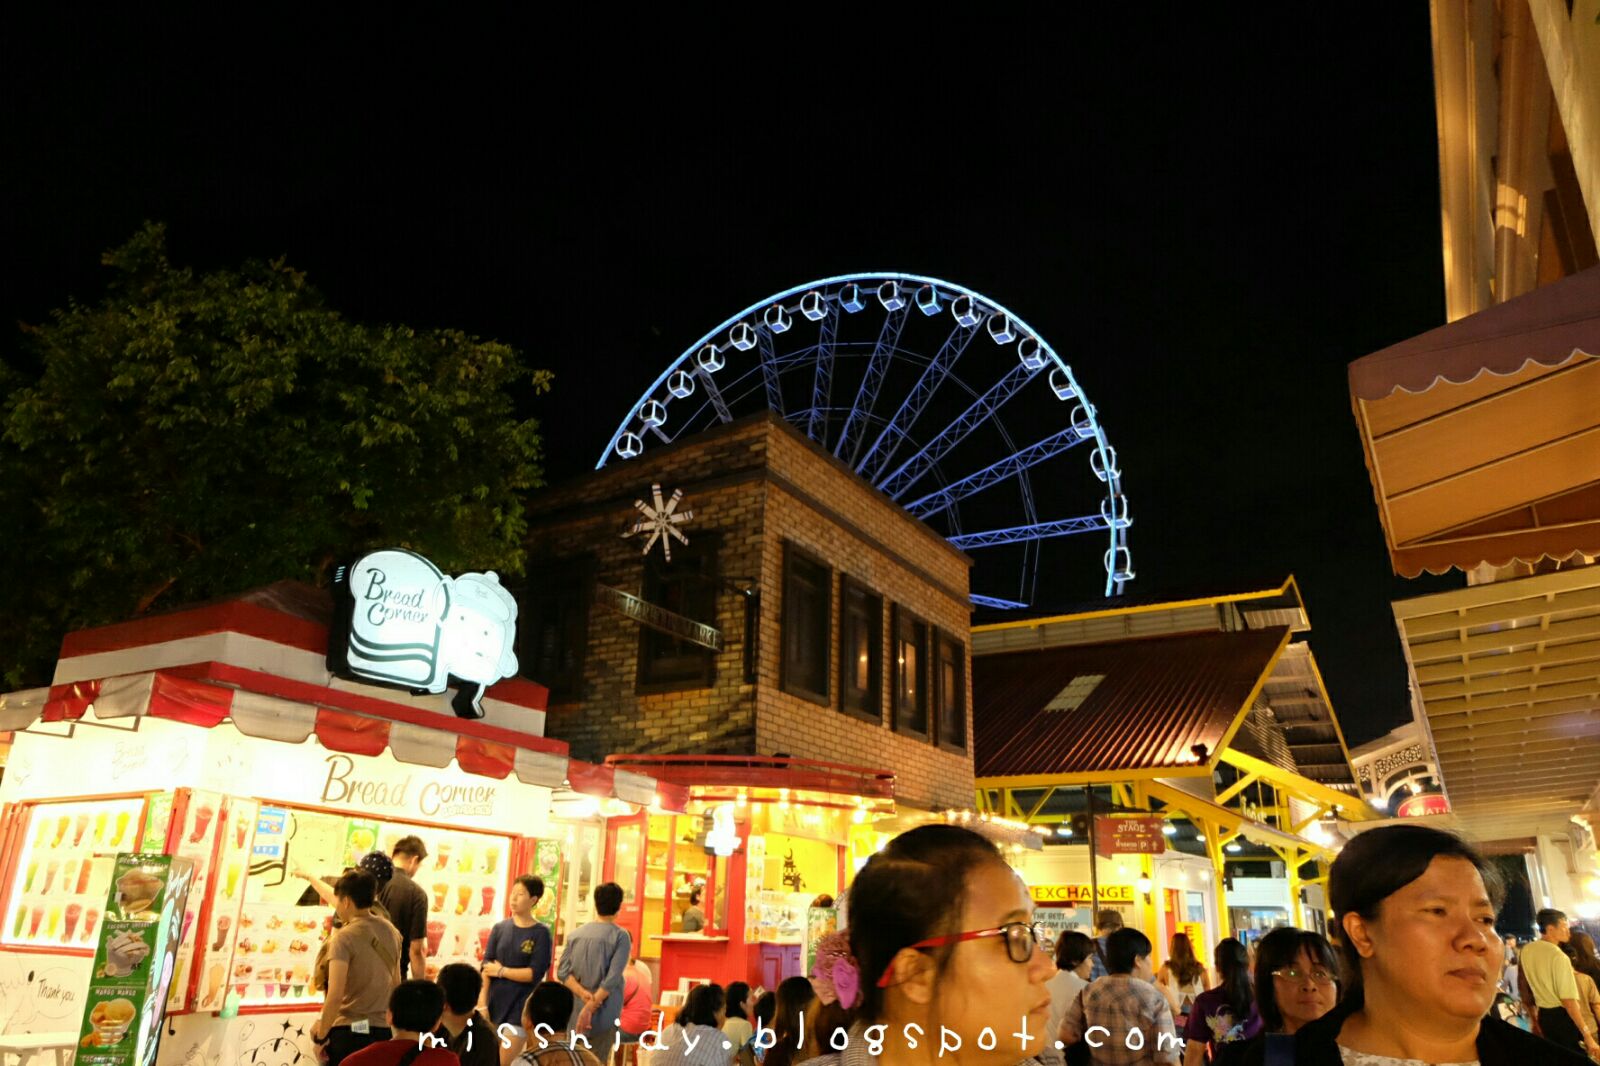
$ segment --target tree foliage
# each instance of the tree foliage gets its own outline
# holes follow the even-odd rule
[[[93,306],[71,303],[42,326],[24,327],[22,341],[39,370],[36,378],[0,369],[0,494],[12,596],[0,616],[0,668],[9,686],[45,683],[64,632],[290,578],[325,583],[334,560],[378,544],[411,547],[450,571],[485,568],[521,572],[525,526],[522,492],[541,484],[541,440],[536,421],[518,417],[513,400],[548,390],[550,374],[525,367],[511,347],[455,332],[349,322],[284,261],[249,262],[236,271],[197,272],[169,263],[163,227],[149,224],[102,260],[114,272],[105,297]]]

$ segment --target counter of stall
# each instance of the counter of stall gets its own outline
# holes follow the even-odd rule
[[[606,879],[618,882],[625,894],[617,922],[633,936],[640,956],[655,970],[661,1005],[673,1007],[694,983],[744,981],[771,989],[788,976],[808,973],[816,939],[837,926],[835,902],[855,871],[883,842],[872,823],[895,810],[891,798],[874,793],[872,772],[849,768],[870,784],[857,793],[782,787],[780,780],[801,780],[814,763],[788,759],[750,761],[780,764],[720,772],[712,760],[686,766],[640,757],[626,764],[689,787],[688,815],[649,814],[611,819],[607,826]],[[711,783],[693,783],[698,772]],[[835,786],[842,774],[833,768]]]
[[[247,736],[227,720],[205,729],[152,715],[101,720],[91,713],[69,720],[44,715],[16,734],[0,797],[0,1034],[74,1032],[85,1051],[108,1032],[83,1020],[84,999],[107,920],[113,866],[119,854],[171,854],[194,862],[194,876],[167,982],[165,1031],[156,1063],[314,1062],[308,1031],[320,1003],[312,972],[333,915],[304,874],[331,882],[369,851],[391,852],[398,838],[415,835],[428,853],[414,877],[428,899],[426,934],[429,976],[449,962],[479,964],[493,924],[507,916],[507,894],[518,874],[536,873],[547,887],[533,914],[551,928],[558,946],[584,918],[598,863],[604,816],[641,809],[614,797],[573,797],[563,783],[568,759],[519,759],[507,748],[499,775],[467,772],[461,762],[492,770],[469,757],[435,766],[401,762],[388,744],[353,751],[362,728],[317,729],[295,742]],[[562,794],[564,818],[552,817],[552,791]],[[519,769],[546,783],[527,783]]]

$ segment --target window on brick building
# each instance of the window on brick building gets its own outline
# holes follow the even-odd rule
[[[963,750],[966,746],[966,709],[965,650],[963,644],[947,634],[939,632],[936,640],[935,685],[937,713],[938,742],[942,745]]]
[[[670,563],[654,552],[646,558],[641,595],[647,602],[706,625],[716,625],[718,583],[716,546],[712,538],[701,534],[687,547],[676,547]],[[709,687],[715,682],[716,652],[647,627],[641,627],[638,673],[638,688],[659,691]]]
[[[830,568],[791,544],[785,544],[781,647],[782,651],[781,682],[785,691],[825,704],[830,701],[829,670],[832,605]]]
[[[520,674],[537,679],[548,687],[553,700],[581,698],[588,617],[594,579],[592,558],[567,559],[530,571],[526,590],[518,596],[517,653]]]
[[[926,738],[930,735],[929,723],[928,660],[928,625],[898,605],[895,610],[894,637],[894,666],[895,688],[893,703],[894,727],[897,731]]]
[[[882,636],[883,601],[868,588],[846,576],[841,578],[840,661],[840,704],[842,710],[880,724],[882,720],[881,686],[883,641]]]

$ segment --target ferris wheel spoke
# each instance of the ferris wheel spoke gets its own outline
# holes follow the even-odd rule
[[[1018,363],[955,420],[941,431],[926,445],[878,483],[877,487],[896,501],[937,462],[974,430],[994,417],[999,408],[1037,374],[1038,370]]]
[[[818,305],[823,317],[819,321],[819,336],[816,351],[813,397],[806,434],[811,440],[825,445],[828,427],[827,411],[830,401],[837,313],[830,304],[821,301]]]
[[[907,318],[909,304],[903,304],[888,310],[875,347],[870,357],[856,400],[834,450],[835,455],[854,467],[860,447],[862,423],[874,407],[890,362]],[[850,452],[849,458],[845,458],[846,451]]]
[[[904,506],[916,518],[923,519],[946,510],[960,500],[1020,474],[1029,468],[1066,451],[1087,439],[1079,434],[1074,428],[1068,427],[981,470]]]
[[[784,411],[781,390],[778,379],[778,364],[770,331],[766,329],[757,330],[759,354],[768,409],[782,415]]]
[[[727,403],[712,377],[711,373],[704,368],[697,366],[695,372],[705,391],[707,397],[720,421],[724,423],[732,421],[733,417]]]
[[[1079,517],[1042,522],[1019,526],[955,535],[945,538],[954,546],[963,550],[1026,542],[1031,543],[1045,538],[1066,536],[1107,529],[1107,523],[1101,515],[1090,515]]]
[[[969,594],[969,600],[974,606],[998,609],[1023,609],[1029,607],[1028,603],[975,594]]]
[[[873,483],[905,440],[910,429],[947,376],[978,330],[978,325],[957,325],[947,338],[932,361],[924,371],[900,408],[869,450],[867,455],[855,469]],[[866,472],[868,467],[874,468],[871,473]]]

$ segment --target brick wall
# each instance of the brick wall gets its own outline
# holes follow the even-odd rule
[[[534,500],[529,563],[591,559],[595,580],[639,595],[645,571],[639,541],[620,537],[638,516],[632,501],[649,497],[651,482],[659,482],[665,495],[680,487],[695,518],[683,528],[691,541],[716,539],[721,577],[761,592],[756,685],[745,684],[745,600],[731,589],[718,592],[716,624],[725,639],[712,686],[639,693],[637,680],[640,626],[596,605],[589,609],[583,679],[573,697],[551,701],[546,733],[569,742],[576,757],[595,760],[611,753],[792,755],[894,770],[900,800],[918,807],[969,806],[973,795],[972,759],[888,729],[890,603],[898,603],[966,644],[969,630],[968,559],[787,425],[768,415],[725,425],[546,491]],[[831,708],[785,693],[779,685],[784,543],[790,540],[825,561],[832,571],[834,639],[830,641]],[[837,638],[840,575],[863,582],[884,598],[884,724],[878,726],[838,711]],[[970,669],[967,736],[971,735]]]

